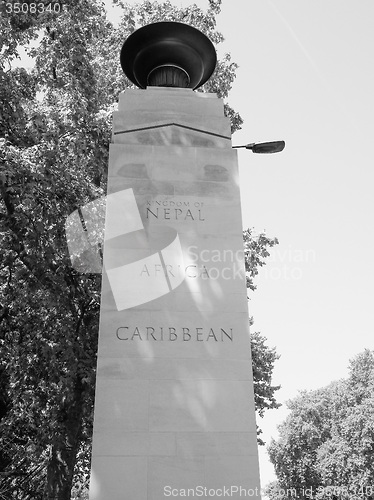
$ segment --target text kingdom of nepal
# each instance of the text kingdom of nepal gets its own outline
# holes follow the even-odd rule
[[[233,328],[211,328],[197,327],[193,328],[183,327],[178,328],[170,327],[137,327],[122,326],[116,329],[116,335],[119,340],[142,341],[178,341],[187,342],[191,341],[208,342],[216,342],[233,341]]]

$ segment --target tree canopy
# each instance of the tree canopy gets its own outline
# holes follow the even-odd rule
[[[28,500],[69,500],[72,484],[84,483],[88,465],[93,408],[101,275],[79,273],[71,267],[64,231],[66,217],[76,209],[105,194],[109,144],[111,135],[111,116],[120,92],[132,85],[123,75],[119,62],[119,50],[127,36],[140,26],[160,20],[174,20],[193,25],[208,35],[216,45],[224,39],[216,30],[215,16],[219,13],[221,0],[210,0],[208,11],[203,11],[194,5],[184,8],[176,8],[168,1],[160,3],[145,1],[135,7],[118,0],[123,12],[118,28],[107,20],[103,5],[97,0],[68,0],[61,12],[25,13],[2,13],[0,20],[0,247],[0,480],[0,491],[7,499]],[[253,343],[256,404],[260,414],[268,408],[276,407],[271,379],[276,353],[266,347],[264,338],[256,334]],[[238,67],[227,53],[218,63],[213,77],[199,91],[215,92],[226,100]],[[245,236],[250,289],[254,287],[252,280],[272,241],[249,233]],[[15,65],[19,50],[23,45],[34,63],[29,69]],[[241,127],[242,118],[225,102],[225,111],[231,122],[233,132]],[[36,44],[27,46],[33,39]]]
[[[289,497],[285,492],[292,491],[300,498],[306,498],[306,490],[309,498],[317,499],[332,498],[349,498],[372,499],[374,492],[374,352],[367,349],[349,362],[349,377],[332,383],[326,387],[317,390],[301,392],[299,396],[287,403],[290,413],[286,420],[279,428],[280,439],[271,441],[268,449],[270,458],[274,466],[278,481],[269,488],[270,499]]]

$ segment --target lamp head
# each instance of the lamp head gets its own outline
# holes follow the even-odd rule
[[[285,141],[281,140],[283,141],[276,141],[259,143],[251,145],[248,145],[247,149],[250,149],[254,152],[252,153],[269,154],[283,151],[285,147]]]
[[[252,151],[253,153],[268,154],[280,152],[285,148],[285,141],[281,140],[282,141],[277,141],[257,143],[251,143],[244,145],[237,146],[233,146],[233,148],[244,148]]]
[[[212,43],[205,35],[195,28],[186,24],[174,22],[158,22],[140,28],[131,34],[124,43],[120,55],[121,66],[126,76],[136,85],[141,88],[149,86],[157,86],[178,87],[196,89],[205,83],[211,77],[216,65],[216,52]]]

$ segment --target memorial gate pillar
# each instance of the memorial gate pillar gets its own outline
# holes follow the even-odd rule
[[[208,498],[231,496],[260,498],[259,473],[246,284],[244,264],[242,226],[237,155],[231,144],[230,121],[224,116],[223,101],[214,95],[194,91],[215,67],[215,52],[208,39],[194,28],[176,23],[157,23],[140,29],[128,38],[122,51],[122,63],[129,76],[142,88],[125,90],[120,96],[118,110],[113,117],[113,142],[110,147],[96,392],[90,500],[160,500],[184,496]],[[168,48],[171,43],[182,53],[173,61]],[[186,62],[189,50],[194,52],[192,70]],[[184,83],[185,87],[168,86]]]

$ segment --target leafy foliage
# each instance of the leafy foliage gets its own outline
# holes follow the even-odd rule
[[[327,497],[343,498],[354,497],[356,493],[361,498],[372,498],[374,478],[374,351],[366,350],[350,361],[350,374],[348,378],[335,382],[324,388],[313,391],[303,392],[295,399],[287,403],[291,413],[279,428],[280,436],[278,441],[272,441],[269,447],[269,456],[274,465],[279,485],[271,485],[269,498],[277,498],[277,487],[284,491],[294,489],[300,499],[308,488],[312,498],[320,499]]]
[[[275,348],[269,348],[266,344],[266,338],[261,336],[259,332],[255,332],[251,334],[251,342],[252,362],[253,374],[254,392],[255,406],[258,416],[263,417],[266,410],[279,408],[281,405],[277,403],[274,395],[276,391],[280,389],[280,386],[272,386],[272,377],[275,361],[280,357],[276,352]],[[257,427],[258,441],[258,445],[265,445],[265,442],[259,436],[262,432],[258,425]]]
[[[257,287],[254,283],[254,278],[259,274],[259,268],[264,266],[266,263],[264,259],[270,256],[269,249],[280,243],[277,238],[271,238],[267,237],[265,231],[257,234],[253,228],[249,228],[243,232],[245,260],[245,264],[247,284],[247,288],[253,291],[255,291]]]
[[[104,195],[106,187],[106,172],[111,131],[111,115],[120,92],[132,85],[122,73],[118,60],[120,48],[125,38],[139,26],[159,20],[171,19],[193,25],[208,35],[215,44],[224,39],[215,29],[215,16],[219,13],[221,0],[210,0],[206,13],[195,6],[179,9],[167,2],[159,3],[146,1],[134,7],[118,0],[124,11],[117,29],[107,19],[100,1],[70,0],[65,3],[67,8],[59,13],[5,14],[0,17],[0,244],[0,449],[0,496],[5,495],[8,500],[69,499],[73,483],[76,497],[83,498],[88,469],[94,393],[100,289],[100,276],[92,274],[79,274],[71,268],[65,240],[64,225],[67,216],[79,207]],[[263,339],[257,336],[254,360],[260,364],[256,372],[258,393],[257,404],[260,412],[274,406],[273,392],[269,386],[275,352],[268,353]],[[200,91],[216,92],[220,97],[227,98],[237,67],[227,54],[218,64],[214,76]],[[32,69],[13,67],[20,47],[37,38],[39,42],[26,49],[33,61]],[[231,121],[233,131],[239,129],[242,122],[239,114],[226,103],[225,110]],[[267,241],[263,239],[259,261],[251,252],[254,267],[262,260]],[[252,264],[248,264],[247,271],[252,272]]]

